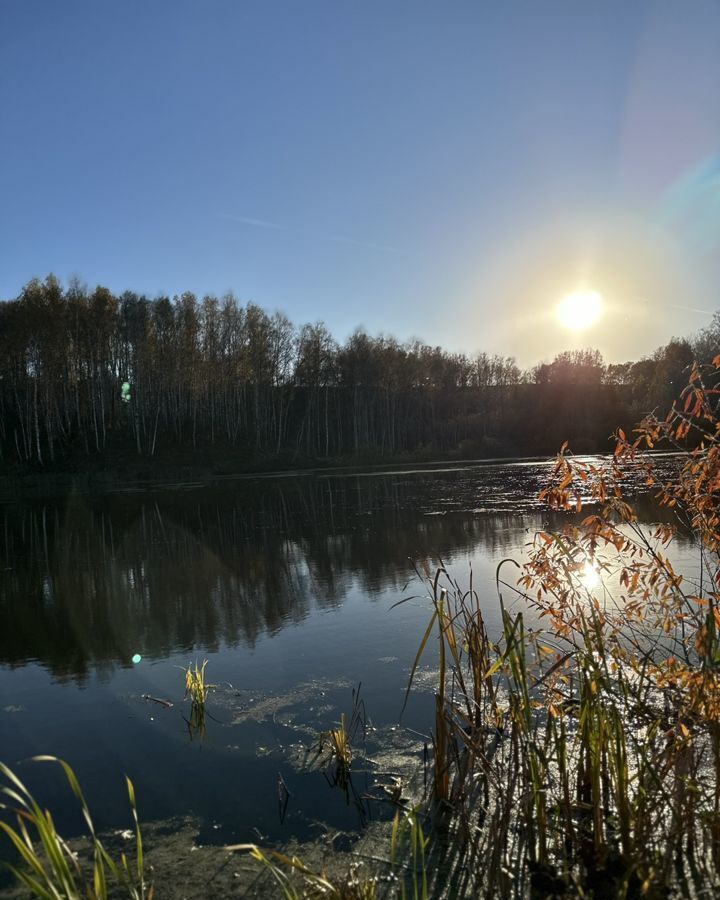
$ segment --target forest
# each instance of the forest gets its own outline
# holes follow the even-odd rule
[[[116,467],[124,460],[219,462],[241,471],[261,463],[268,467],[334,460],[388,460],[406,455],[472,458],[554,453],[566,438],[576,453],[610,450],[610,436],[618,426],[629,428],[647,412],[670,405],[694,360],[709,361],[720,349],[720,312],[703,331],[689,338],[675,338],[647,358],[621,364],[606,364],[597,350],[568,351],[525,372],[512,357],[482,352],[470,355],[445,352],[441,347],[356,331],[341,345],[321,322],[296,326],[282,313],[269,314],[254,303],[243,304],[233,296],[197,298],[193,293],[151,299],[129,291],[116,295],[101,285],[91,291],[75,280],[65,286],[51,275],[30,281],[16,298],[0,303],[0,465],[6,471],[44,469],[69,471],[94,466]]]

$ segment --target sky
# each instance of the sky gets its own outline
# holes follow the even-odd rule
[[[12,299],[32,277],[49,274],[146,294],[226,294],[286,313],[295,323],[323,320],[340,341],[358,326],[404,339],[417,338],[453,351],[503,353],[528,366],[566,349],[596,346],[609,362],[636,359],[671,339],[705,327],[720,302],[720,0],[449,1],[391,0],[122,0],[0,0],[0,298]],[[599,291],[604,300],[601,320],[581,334],[565,330],[553,312],[562,296],[579,289]]]

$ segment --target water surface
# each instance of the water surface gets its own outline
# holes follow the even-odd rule
[[[283,840],[317,835],[330,828],[354,832],[370,817],[391,814],[381,803],[360,803],[329,785],[320,771],[300,771],[296,757],[352,706],[352,688],[358,685],[378,744],[396,727],[410,666],[428,618],[428,600],[421,596],[391,610],[400,598],[423,593],[413,574],[413,561],[442,558],[460,582],[472,576],[491,632],[500,628],[494,575],[498,561],[510,555],[521,562],[536,531],[561,525],[562,515],[551,516],[536,499],[553,463],[528,462],[246,479],[210,488],[125,492],[98,497],[77,493],[60,500],[5,503],[0,510],[0,759],[14,766],[56,811],[60,826],[71,832],[81,826],[55,773],[21,761],[45,752],[67,758],[79,775],[101,827],[127,827],[128,819],[122,773],[134,778],[143,820],[190,814],[200,818],[204,841]],[[188,728],[181,667],[208,658],[208,676],[219,688],[211,697],[204,736]],[[402,727],[426,734],[430,728],[433,698],[428,689],[413,693]],[[682,535],[674,547],[675,563],[691,574],[697,553]],[[277,807],[278,772],[293,794],[283,817]],[[656,521],[661,514],[648,499],[638,505],[644,521]],[[359,775],[358,795],[371,788],[377,771]],[[170,700],[171,710],[143,699],[143,694]],[[422,738],[416,738],[420,766]]]

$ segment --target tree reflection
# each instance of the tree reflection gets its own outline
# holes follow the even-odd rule
[[[476,474],[456,473],[257,480],[229,490],[95,498],[73,495],[61,502],[4,507],[0,540],[0,662],[16,667],[36,659],[60,678],[83,679],[92,669],[101,674],[118,664],[129,665],[134,652],[155,658],[200,646],[212,651],[222,644],[252,646],[260,635],[277,631],[308,616],[313,609],[337,607],[355,586],[371,599],[388,590],[401,592],[411,572],[411,560],[473,554],[497,557],[517,550],[518,531],[547,528],[547,513],[526,508],[520,519],[519,497],[532,497],[540,475],[536,469],[516,470],[511,484],[506,467]],[[646,521],[657,520],[659,513],[649,501],[638,505]]]

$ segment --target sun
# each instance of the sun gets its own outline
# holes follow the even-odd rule
[[[588,290],[583,290],[568,294],[559,303],[556,310],[557,317],[562,325],[572,331],[579,331],[584,330],[593,325],[599,318],[602,311],[603,299],[599,292]]]

